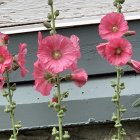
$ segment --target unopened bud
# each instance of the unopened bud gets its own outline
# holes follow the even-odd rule
[[[49,12],[47,18],[50,19],[52,18],[52,16]]]
[[[15,83],[9,88],[13,91],[17,90],[16,89],[16,83]]]
[[[136,32],[134,31],[128,31],[123,35],[126,36],[131,36],[136,34]]]
[[[44,20],[43,25],[47,28],[51,28],[51,24],[49,22],[45,21]]]
[[[53,4],[53,0],[48,0],[48,5],[52,5]]]
[[[54,14],[55,14],[56,17],[59,16],[59,10],[56,10]]]

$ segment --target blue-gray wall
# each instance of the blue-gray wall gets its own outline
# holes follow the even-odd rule
[[[89,79],[86,85],[80,89],[71,82],[63,82],[62,86],[62,90],[68,90],[70,93],[69,97],[66,101],[68,108],[64,121],[65,125],[74,124],[86,123],[95,122],[104,122],[111,119],[112,113],[114,109],[114,105],[111,102],[111,97],[113,93],[113,90],[110,86],[110,81],[115,78],[115,70],[113,66],[111,66],[103,59],[97,54],[96,45],[104,41],[99,38],[98,31],[98,25],[86,25],[84,26],[78,26],[67,28],[58,29],[57,32],[64,35],[69,36],[73,34],[77,35],[80,39],[80,42],[82,57],[79,61],[79,67],[85,68],[89,75]],[[57,119],[56,119],[53,111],[47,107],[47,103],[52,95],[48,97],[42,97],[40,93],[36,92],[33,87],[33,79],[32,74],[33,68],[33,64],[36,60],[37,44],[37,32],[33,32],[29,33],[25,33],[17,34],[10,35],[10,42],[9,49],[12,54],[16,54],[18,51],[18,44],[21,42],[26,42],[28,45],[27,66],[31,73],[23,79],[20,77],[19,72],[15,72],[15,73],[11,75],[11,82],[17,82],[17,89],[14,95],[14,99],[15,99],[18,105],[16,111],[16,116],[17,120],[21,120],[23,123],[23,127],[46,127],[57,123]],[[139,97],[140,89],[139,83],[140,79],[140,75],[136,74],[129,67],[125,67],[126,74],[121,80],[125,82],[126,88],[122,93],[122,100],[126,107],[127,111],[124,115],[124,119],[135,119],[140,117],[140,108],[133,109],[131,105],[135,99]],[[133,59],[136,59],[140,61],[140,30],[139,26],[140,24],[140,20],[129,21],[129,26],[131,30],[136,30],[136,35],[128,38],[131,42],[133,46]],[[3,112],[4,106],[6,103],[5,99],[1,95],[0,100],[0,129],[10,129],[10,123],[9,116]],[[48,35],[48,31],[43,31],[43,36]]]

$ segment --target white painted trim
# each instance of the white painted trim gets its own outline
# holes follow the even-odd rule
[[[24,33],[38,31],[43,31],[47,29],[42,25],[44,24],[32,24],[30,25],[16,26],[10,27],[0,28],[0,32],[2,32],[6,34],[11,34]],[[66,21],[62,22],[58,21],[60,22],[57,21],[56,26],[58,28],[63,28],[77,26],[88,25],[92,24],[96,24],[100,23],[100,20],[102,16],[101,15],[99,19],[99,17],[93,20],[86,19],[74,20],[70,22]],[[132,20],[136,20],[140,19],[140,15],[137,15],[133,16],[135,15],[131,16],[127,15],[125,17],[127,18],[125,19],[129,21]]]

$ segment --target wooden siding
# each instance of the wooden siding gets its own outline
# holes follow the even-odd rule
[[[45,20],[47,16],[47,14],[50,10],[47,4],[47,0],[1,0],[0,3],[0,27],[7,26],[24,25],[22,24],[36,23],[41,22]],[[55,4],[55,8],[60,10],[60,16],[57,21],[65,22],[69,22],[76,20],[74,21],[81,20],[85,20],[101,18],[101,16],[107,13],[115,10],[113,6],[113,0],[105,0],[107,1],[99,0],[71,0],[73,1],[67,0],[54,0]],[[125,4],[123,6],[123,11],[126,15],[131,16],[139,15],[140,13],[140,1],[138,0],[126,0]]]

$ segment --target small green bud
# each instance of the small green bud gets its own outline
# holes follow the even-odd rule
[[[69,94],[69,92],[67,91],[65,92],[63,92],[62,95],[63,98],[67,98]]]
[[[114,0],[113,4],[116,8],[117,6],[117,2],[115,1]]]
[[[52,19],[52,16],[49,12],[47,18],[50,19]]]
[[[15,128],[19,129],[23,126],[21,124],[15,124]]]
[[[122,83],[121,82],[120,87],[121,90],[125,89],[125,87],[124,83]]]
[[[53,137],[54,136],[58,136],[59,134],[59,133],[55,127],[53,127],[52,132]]]
[[[113,121],[116,121],[117,119],[117,117],[115,113],[113,113],[112,118]]]
[[[116,123],[118,124],[115,124],[116,129],[117,128],[122,127],[122,124]]]
[[[15,83],[9,88],[13,91],[17,90],[16,89],[16,83]]]
[[[116,81],[111,81],[111,85],[112,87],[116,87],[117,83],[116,85]]]
[[[56,10],[54,13],[55,17],[59,16],[59,10]]]
[[[44,21],[43,24],[46,28],[51,28],[51,24],[47,21]]]
[[[8,92],[5,90],[3,90],[2,94],[5,98],[6,97],[8,96]]]
[[[121,134],[122,135],[126,135],[126,133],[124,129],[122,127]]]
[[[50,102],[49,100],[48,104],[48,108],[49,106],[50,108],[54,106],[54,102]]]
[[[119,0],[120,4],[123,4],[125,1],[126,0]]]
[[[52,29],[50,32],[50,35],[53,35],[54,33],[54,31]]]
[[[61,108],[63,111],[64,112],[68,111],[67,110],[66,106],[61,106]]]
[[[11,112],[11,107],[9,105],[5,107],[7,108],[4,109],[4,112],[8,113]]]
[[[126,109],[122,104],[120,110],[122,112],[126,112]]]
[[[68,131],[65,131],[63,137],[64,140],[68,140],[70,138],[70,134],[69,136]]]
[[[59,140],[59,137],[55,137],[55,140]]]
[[[48,0],[48,5],[52,5],[53,4],[53,0]]]
[[[118,100],[117,94],[116,96],[115,94],[112,98],[112,102],[117,102]]]

